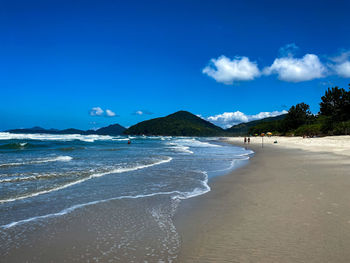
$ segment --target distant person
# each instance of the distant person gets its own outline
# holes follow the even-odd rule
[[[131,144],[131,140],[128,140],[128,144]]]
[[[247,138],[245,136],[244,138],[244,144],[248,143],[247,142]]]
[[[250,144],[250,137],[248,137],[248,144]]]

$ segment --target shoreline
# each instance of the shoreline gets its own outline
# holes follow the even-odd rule
[[[176,227],[181,237],[182,245],[180,251],[178,262],[350,262],[350,252],[347,248],[350,244],[350,196],[348,192],[350,185],[349,169],[350,163],[347,155],[337,153],[312,150],[307,150],[303,147],[284,146],[283,139],[278,138],[280,144],[265,143],[264,148],[254,139],[250,145],[243,145],[241,138],[234,141],[224,140],[235,145],[250,148],[255,152],[248,165],[243,166],[224,176],[213,178],[210,185],[211,191],[199,197],[186,200],[180,204],[174,219]]]

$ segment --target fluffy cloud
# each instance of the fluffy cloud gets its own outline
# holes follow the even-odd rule
[[[342,77],[346,78],[350,78],[350,61],[345,61],[345,62],[338,64],[334,65],[333,69],[335,70],[336,74]]]
[[[93,107],[90,111],[90,115],[93,116],[102,116],[104,112],[100,107]]]
[[[330,65],[330,66],[336,75],[346,78],[350,78],[350,63],[349,59],[350,55],[350,51],[343,51],[339,56],[331,58],[331,60],[335,63]]]
[[[291,82],[295,82],[308,81],[313,79],[325,77],[327,70],[325,66],[321,63],[317,55],[311,54],[307,54],[302,58],[295,58],[290,56],[288,57],[276,58],[271,66],[264,69],[264,74],[269,75],[273,74],[277,74],[279,79],[285,81]]]
[[[306,54],[300,58],[296,58],[295,55],[299,48],[294,42],[279,49],[279,57],[275,58],[271,66],[267,66],[261,71],[260,71],[256,62],[252,62],[248,57],[242,57],[238,56],[233,59],[231,59],[223,55],[215,59],[216,58],[211,59],[209,65],[202,70],[202,73],[205,74],[214,79],[218,82],[226,84],[232,84],[239,81],[247,81],[252,80],[262,75],[271,75],[276,74],[280,80],[290,82],[299,82],[322,78],[333,75],[345,78],[350,78],[350,50],[342,50],[338,56],[325,58],[322,63],[316,54]]]
[[[202,73],[207,75],[213,78],[218,82],[226,84],[231,84],[237,81],[245,81],[252,80],[261,75],[256,62],[251,62],[248,57],[237,57],[232,60],[223,55],[216,59],[211,59],[209,65],[203,69]]]
[[[272,117],[287,113],[287,111],[283,110],[284,111],[263,112],[253,115],[247,115],[239,111],[233,112],[224,112],[224,113],[208,117],[206,119],[211,122],[215,124],[224,128],[228,128],[232,126],[237,124],[265,118],[270,117]]]
[[[144,115],[152,115],[153,113],[147,110],[139,110],[135,112],[134,111],[134,115],[141,115],[139,116]]]
[[[112,117],[116,116],[115,112],[112,111],[108,109],[106,109],[106,116],[111,117]]]
[[[348,60],[350,56],[350,49],[349,51],[343,50],[342,50],[340,54],[337,56],[331,57],[330,60],[336,63],[340,63],[344,62]]]
[[[90,113],[89,111],[90,116],[96,116],[100,117],[102,116],[109,117],[113,117],[117,116],[116,113],[109,109],[105,109],[107,110],[105,111],[100,107],[93,107],[90,111]]]

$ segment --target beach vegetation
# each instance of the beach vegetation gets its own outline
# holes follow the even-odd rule
[[[320,112],[317,114],[312,114],[309,105],[301,103],[291,107],[283,119],[279,120],[273,120],[266,122],[261,122],[249,128],[249,134],[259,134],[268,131],[273,131],[274,135],[297,136],[314,136],[337,135],[346,135],[350,134],[350,90],[348,91],[342,88],[337,87],[327,88],[325,94],[321,97],[320,108]]]
[[[287,131],[295,129],[305,124],[309,124],[313,121],[314,117],[311,112],[310,110],[310,106],[304,103],[300,103],[290,108],[286,117],[283,121],[282,127],[284,125],[283,129]]]

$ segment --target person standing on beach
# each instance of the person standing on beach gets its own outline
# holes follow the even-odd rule
[[[250,137],[248,137],[248,144],[250,144]]]
[[[244,138],[244,144],[248,143],[247,142],[247,138],[245,136]]]

